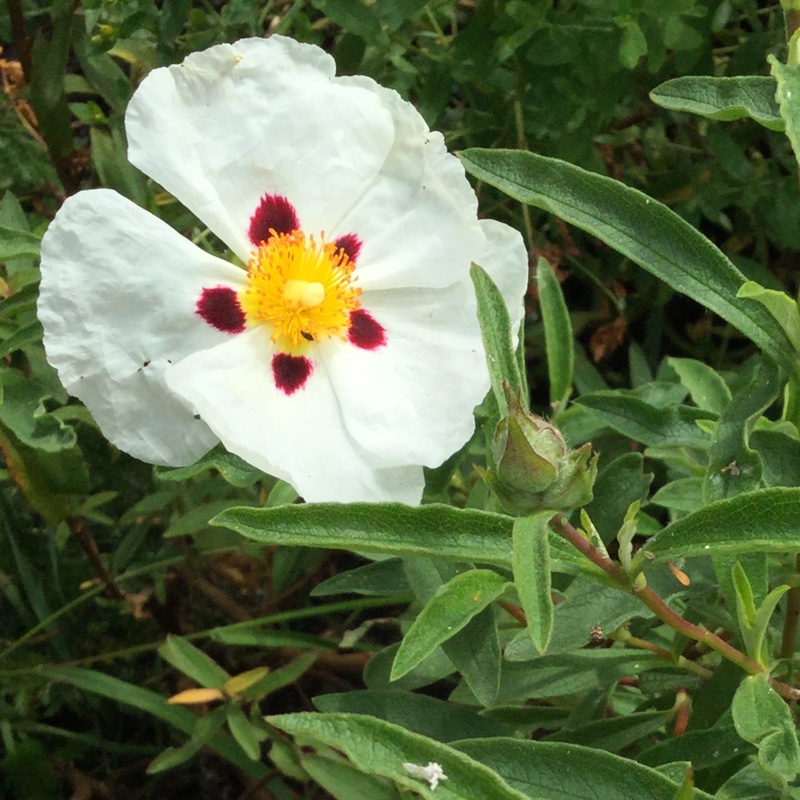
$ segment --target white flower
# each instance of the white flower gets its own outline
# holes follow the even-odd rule
[[[422,766],[407,762],[402,765],[406,771],[417,777],[428,781],[432,791],[436,789],[440,781],[448,780],[444,773],[441,765],[434,762],[429,762],[426,766]]]
[[[85,403],[106,436],[118,447],[147,462],[177,466],[192,463],[218,442],[257,467],[289,482],[309,501],[397,500],[417,504],[423,487],[422,466],[436,466],[466,442],[474,430],[473,410],[489,386],[468,268],[473,260],[489,271],[507,300],[515,329],[521,318],[528,260],[519,234],[503,224],[477,220],[477,202],[458,160],[447,153],[441,135],[430,132],[418,112],[395,93],[363,77],[334,77],[334,60],[317,47],[275,36],[222,45],[191,55],[179,66],[153,70],[134,95],[126,116],[130,160],[188,207],[248,266],[247,271],[204,252],[155,217],[111,190],[84,191],[67,200],[42,240],[40,311],[47,357],[67,389]]]

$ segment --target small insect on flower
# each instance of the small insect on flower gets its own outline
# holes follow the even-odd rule
[[[436,467],[467,442],[474,430],[473,410],[488,390],[489,379],[468,268],[476,261],[490,274],[504,296],[515,333],[523,315],[522,298],[527,285],[527,256],[520,234],[502,223],[478,219],[476,197],[460,164],[411,104],[366,77],[336,77],[334,59],[320,48],[277,36],[219,45],[191,55],[180,65],[152,70],[137,90],[125,114],[130,161],[173,195],[219,237],[246,269],[203,251],[158,218],[107,188],[81,192],[67,199],[42,240],[39,312],[47,356],[68,391],[83,401],[110,442],[139,459],[172,467],[191,464],[219,442],[259,469],[289,482],[308,501],[421,501],[424,467]]]

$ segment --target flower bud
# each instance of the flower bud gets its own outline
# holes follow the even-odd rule
[[[592,454],[591,444],[587,443],[577,450],[569,451],[559,429],[545,420],[526,411],[516,396],[507,388],[508,415],[498,424],[492,444],[495,470],[483,476],[506,508],[512,513],[526,514],[541,508],[564,510],[583,506],[591,501],[593,485],[597,470],[597,457]]]

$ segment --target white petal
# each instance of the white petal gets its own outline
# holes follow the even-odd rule
[[[442,134],[430,131],[415,107],[402,100],[397,93],[363,77],[337,78],[341,84],[372,91],[392,113],[395,131],[393,146],[379,172],[357,205],[349,211],[334,234],[356,233],[363,243],[358,262],[358,284],[366,290],[421,286],[442,287],[463,279],[482,246],[483,238],[477,219],[477,200],[459,160],[447,152]]]
[[[271,368],[272,346],[266,326],[250,330],[212,349],[195,353],[169,369],[166,376],[169,387],[192,405],[228,449],[264,471],[287,480],[309,502],[336,501],[344,502],[395,500],[412,504],[420,503],[423,485],[422,469],[416,465],[379,470],[369,460],[368,455],[347,433],[336,398],[323,365],[317,362],[305,386],[288,396],[276,388]]]
[[[473,260],[486,271],[498,287],[506,303],[510,316],[511,328],[516,340],[519,330],[519,325],[525,313],[524,300],[529,281],[529,270],[527,250],[520,232],[507,225],[494,220],[480,220],[480,226],[486,237],[482,251]]]
[[[333,82],[334,61],[320,49],[276,35],[269,39],[247,39],[190,55],[181,65],[151,71],[132,99],[126,117],[130,160],[180,200],[246,261],[253,247],[247,236],[248,223],[264,192],[284,194],[296,208],[302,227],[310,233],[332,232],[346,210],[360,197],[378,172],[393,142],[392,116],[378,97],[366,88]]]
[[[229,337],[204,323],[194,311],[203,286],[242,285],[244,272],[204,252],[149,213],[109,189],[82,192],[67,199],[43,238],[41,256],[41,283],[38,313],[44,327],[44,342],[47,356],[67,390],[85,403],[105,434],[116,446],[145,461],[175,466],[192,463],[218,441],[212,432],[167,389],[163,376],[170,361],[177,361],[197,349],[209,347]]]
[[[489,389],[489,380],[476,311],[476,303],[471,281],[462,282],[440,290],[404,289],[362,294],[363,307],[386,329],[386,345],[373,350],[359,349],[348,342],[330,341],[320,346],[348,430],[357,441],[385,464],[418,463],[427,466],[437,466],[466,442],[474,431],[473,410]]]

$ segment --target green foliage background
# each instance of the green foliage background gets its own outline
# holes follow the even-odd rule
[[[503,408],[501,381],[479,412],[485,428],[465,451],[429,475],[426,508],[301,507],[292,489],[219,450],[184,470],[152,469],[111,448],[81,405],[68,398],[43,356],[36,310],[38,240],[66,194],[96,186],[114,187],[214,253],[222,246],[172,198],[126,163],[123,115],[132,92],[147,72],[216,43],[281,32],[332,52],[340,74],[367,74],[415,103],[475,176],[482,212],[523,230],[539,280],[527,297],[524,371],[534,410],[554,418],[572,448],[591,441],[602,457],[587,520],[572,516],[626,568],[647,568],[647,584],[686,619],[723,637],[786,686],[793,685],[798,585],[800,454],[795,374],[781,412],[785,377],[796,371],[796,352],[762,321],[741,332],[708,310],[713,303],[642,263],[634,246],[569,216],[618,197],[608,183],[591,183],[593,195],[558,194],[577,173],[557,170],[550,185],[534,171],[553,163],[492,156],[474,148],[527,150],[609,177],[658,200],[710,239],[754,285],[753,295],[794,319],[800,227],[797,163],[769,82],[764,111],[709,114],[657,87],[680,76],[770,76],[768,56],[787,61],[784,16],[778,4],[753,0],[229,0],[91,0],[42,4],[9,0],[0,9],[0,194],[0,386],[0,448],[0,733],[4,749],[0,794],[12,798],[64,798],[84,786],[99,797],[402,798],[414,791],[433,798],[704,798],[763,800],[796,797],[800,757],[792,711],[760,673],[691,641],[557,537],[535,514],[522,524],[506,514],[476,469],[493,465],[487,442]],[[167,705],[166,697],[199,685],[223,691],[223,701],[199,707]],[[401,766],[440,760],[448,776],[435,793]],[[654,217],[647,241],[672,249],[670,216]],[[692,577],[688,588],[675,579],[667,560]],[[674,267],[704,278],[705,262]],[[528,612],[528,632],[512,609]]]

